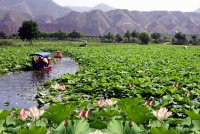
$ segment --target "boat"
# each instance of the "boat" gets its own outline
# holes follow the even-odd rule
[[[55,51],[54,54],[54,58],[60,58],[61,60],[62,56],[62,51]]]
[[[47,52],[37,52],[29,55],[32,57],[32,62],[31,60],[32,66],[32,68],[35,70],[39,70],[44,72],[48,72],[52,70],[52,65],[49,63],[51,63],[51,59],[50,57],[51,53]]]

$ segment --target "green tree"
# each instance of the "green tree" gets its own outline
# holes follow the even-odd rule
[[[38,36],[38,38],[44,39],[48,39],[50,34],[51,33],[41,32],[40,32]]]
[[[18,33],[13,33],[9,35],[9,38],[13,39],[18,38]]]
[[[117,42],[122,42],[123,40],[122,36],[120,34],[116,34],[115,38]]]
[[[0,31],[0,39],[6,39],[7,37],[6,33],[4,31]]]
[[[152,40],[153,38],[155,43],[159,43],[159,39],[161,38],[161,34],[159,33],[152,33],[151,36]]]
[[[75,30],[73,31],[70,33],[69,33],[68,37],[72,39],[72,40],[76,40],[81,38],[84,37],[84,34]]]
[[[181,32],[177,32],[174,36],[173,40],[172,38],[172,43],[176,45],[180,45],[187,44],[187,41],[186,34],[184,34]]]
[[[197,35],[193,34],[192,36],[191,34],[191,38],[190,43],[194,45],[198,45],[199,43],[199,39]]]
[[[116,38],[115,37],[110,31],[108,34],[104,35],[102,39],[103,39],[103,42],[114,42],[112,41]]]
[[[135,30],[131,33],[131,37],[136,38],[137,38],[139,33]]]
[[[107,38],[111,43],[114,39],[114,35],[113,34],[109,32],[107,35]]]
[[[148,33],[146,32],[143,32],[139,33],[138,37],[142,44],[148,44],[149,43],[151,38],[150,37]]]
[[[131,39],[131,35],[130,31],[127,30],[127,31],[124,35],[125,38],[127,38],[127,40],[129,43]]]
[[[24,21],[21,27],[20,27],[18,31],[18,35],[20,38],[21,39],[24,41],[26,40],[29,41],[30,44],[32,44],[32,39],[37,38],[39,34],[38,26],[37,23],[31,20],[27,20],[29,21]]]
[[[57,40],[62,40],[67,39],[68,36],[66,32],[59,30],[57,30],[59,31],[55,33],[55,38],[59,39]],[[81,37],[76,37],[79,38]],[[77,35],[76,34],[76,36],[77,36]]]

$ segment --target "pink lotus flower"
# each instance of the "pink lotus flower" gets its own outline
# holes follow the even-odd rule
[[[20,118],[22,121],[26,120],[27,116],[28,118],[27,111],[25,109],[21,109],[20,112]]]
[[[113,101],[110,99],[106,99],[108,100],[105,100],[106,105],[108,106],[112,106],[117,103],[117,101]]]
[[[116,101],[114,101],[110,99],[106,99],[108,100],[99,100],[97,104],[98,107],[101,107],[105,105],[108,106],[112,106],[118,102]]]
[[[30,117],[35,120],[39,118],[44,112],[44,110],[42,109],[38,109],[37,107],[33,106],[34,107],[30,107],[28,110],[22,109],[20,111],[20,119],[22,120],[26,120],[27,117]]]
[[[99,100],[97,106],[100,107],[101,107],[106,104],[104,100]]]
[[[154,104],[154,100],[147,100],[144,105],[147,106],[152,106]]]
[[[63,85],[58,88],[62,90],[62,91],[66,89],[66,86],[64,85]]]
[[[77,118],[81,119],[79,118],[87,118],[92,114],[91,110],[82,110],[77,117]]]
[[[158,110],[153,110],[153,114],[160,120],[162,120],[166,118],[167,118],[172,115],[172,113],[170,110],[168,113],[168,109],[164,107],[165,108],[161,108]]]
[[[51,85],[51,89],[52,88],[56,90],[59,89],[60,85],[56,83],[55,85]]]
[[[35,120],[39,118],[44,112],[44,110],[42,109],[38,109],[38,108],[34,106],[28,109],[28,116]]]
[[[61,85],[56,83],[55,85],[51,85],[51,88],[55,89],[53,90],[58,90],[58,89],[62,90],[62,91],[66,89],[66,86],[65,85]]]

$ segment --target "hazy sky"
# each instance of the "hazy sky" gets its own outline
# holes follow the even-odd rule
[[[178,11],[185,11],[185,12],[189,11],[193,11],[199,8],[200,8],[200,0],[52,0],[54,1],[60,5],[65,6],[94,6],[100,3],[108,4],[109,5],[116,8],[134,10],[146,11],[159,10]]]

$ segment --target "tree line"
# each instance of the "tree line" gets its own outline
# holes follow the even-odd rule
[[[172,36],[167,36],[161,33],[156,32],[152,33],[144,32],[139,32],[135,30],[134,31],[130,31],[128,30],[124,35],[118,34],[114,34],[110,32],[106,34],[97,36],[86,36],[81,32],[75,30],[71,32],[66,32],[59,30],[56,32],[49,33],[45,32],[40,32],[38,28],[37,22],[30,20],[27,21],[24,21],[22,25],[19,29],[17,35],[16,33],[9,35],[8,35],[2,31],[0,31],[0,39],[13,38],[19,38],[23,40],[24,41],[29,41],[31,45],[32,44],[32,40],[35,39],[42,39],[63,40],[78,40],[82,39],[93,40],[104,42],[117,43],[133,43],[148,44],[149,42],[156,43],[171,43],[175,45],[185,45],[189,44],[196,45],[200,45],[200,37],[197,35],[193,34],[188,36],[185,34],[181,32],[177,32]]]
[[[185,34],[181,32],[177,32],[172,36],[168,36],[161,33],[156,32],[152,33],[144,32],[131,31],[133,32],[127,31],[124,35],[116,34],[116,35],[109,32],[109,33],[102,36],[101,39],[102,42],[114,42],[129,43],[133,43],[148,44],[149,42],[156,43],[171,43],[175,45],[186,45],[190,44],[195,45],[200,45],[200,39],[199,35],[193,34],[188,36]]]

